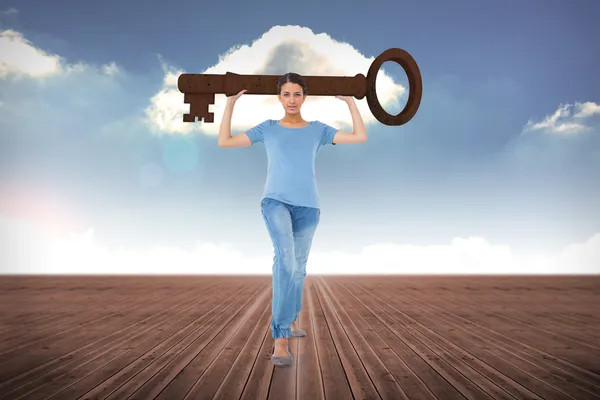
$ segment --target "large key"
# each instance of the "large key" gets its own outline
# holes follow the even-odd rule
[[[377,120],[386,125],[401,125],[406,123],[414,117],[420,105],[422,94],[422,80],[420,71],[415,61],[409,53],[399,48],[390,48],[382,53],[374,60],[369,69],[366,77],[361,73],[353,77],[345,76],[302,76],[306,81],[309,95],[333,96],[337,95],[350,96],[360,99],[366,97],[370,110]],[[220,93],[230,96],[235,95],[246,88],[248,94],[276,95],[279,75],[242,75],[229,72],[223,75],[213,74],[181,74],[178,79],[178,88],[184,95],[184,103],[190,104],[190,112],[183,115],[183,122],[194,122],[203,118],[206,123],[214,123],[214,114],[209,111],[209,105],[214,104],[215,94]],[[402,111],[396,115],[390,115],[382,107],[377,97],[375,84],[377,75],[381,66],[385,61],[394,61],[404,69],[409,81],[409,95],[407,103]]]

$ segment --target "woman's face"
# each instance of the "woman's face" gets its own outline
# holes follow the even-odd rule
[[[282,85],[280,94],[278,96],[281,103],[284,108],[288,114],[295,114],[299,112],[302,105],[305,99],[302,88],[299,84],[289,82]]]

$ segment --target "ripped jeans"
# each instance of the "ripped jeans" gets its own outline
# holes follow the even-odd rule
[[[290,205],[271,198],[264,198],[261,203],[261,211],[273,244],[274,254],[272,273],[272,316],[271,325],[272,335],[274,339],[291,337],[291,325],[297,318],[302,307],[302,295],[306,273],[306,266],[314,234],[320,219],[320,210],[316,208]]]

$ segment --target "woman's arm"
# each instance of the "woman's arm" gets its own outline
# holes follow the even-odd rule
[[[352,96],[335,96],[339,99],[345,101],[348,105],[351,114],[353,125],[353,132],[338,131],[333,138],[333,143],[338,144],[356,144],[366,142],[368,138],[365,126],[359,111]]]
[[[232,136],[231,127],[231,121],[234,107],[236,102],[239,98],[246,90],[243,90],[234,96],[228,97],[224,113],[222,119],[219,131],[218,142],[219,147],[230,148],[251,146],[251,142],[245,132],[234,136]]]

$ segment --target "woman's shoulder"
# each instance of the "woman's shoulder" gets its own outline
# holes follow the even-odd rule
[[[308,121],[309,126],[314,128],[318,128],[322,129],[325,125],[322,121],[318,120],[311,120],[313,121]]]
[[[267,119],[263,121],[259,124],[262,125],[267,126],[271,126],[277,123],[277,121],[273,119]]]
[[[253,129],[260,130],[258,131],[263,131],[268,130],[274,127],[277,123],[277,121],[272,119],[266,119],[261,122],[257,122]]]
[[[274,119],[267,119],[263,121],[262,124],[265,128],[270,128],[275,127],[278,125],[278,121]]]

